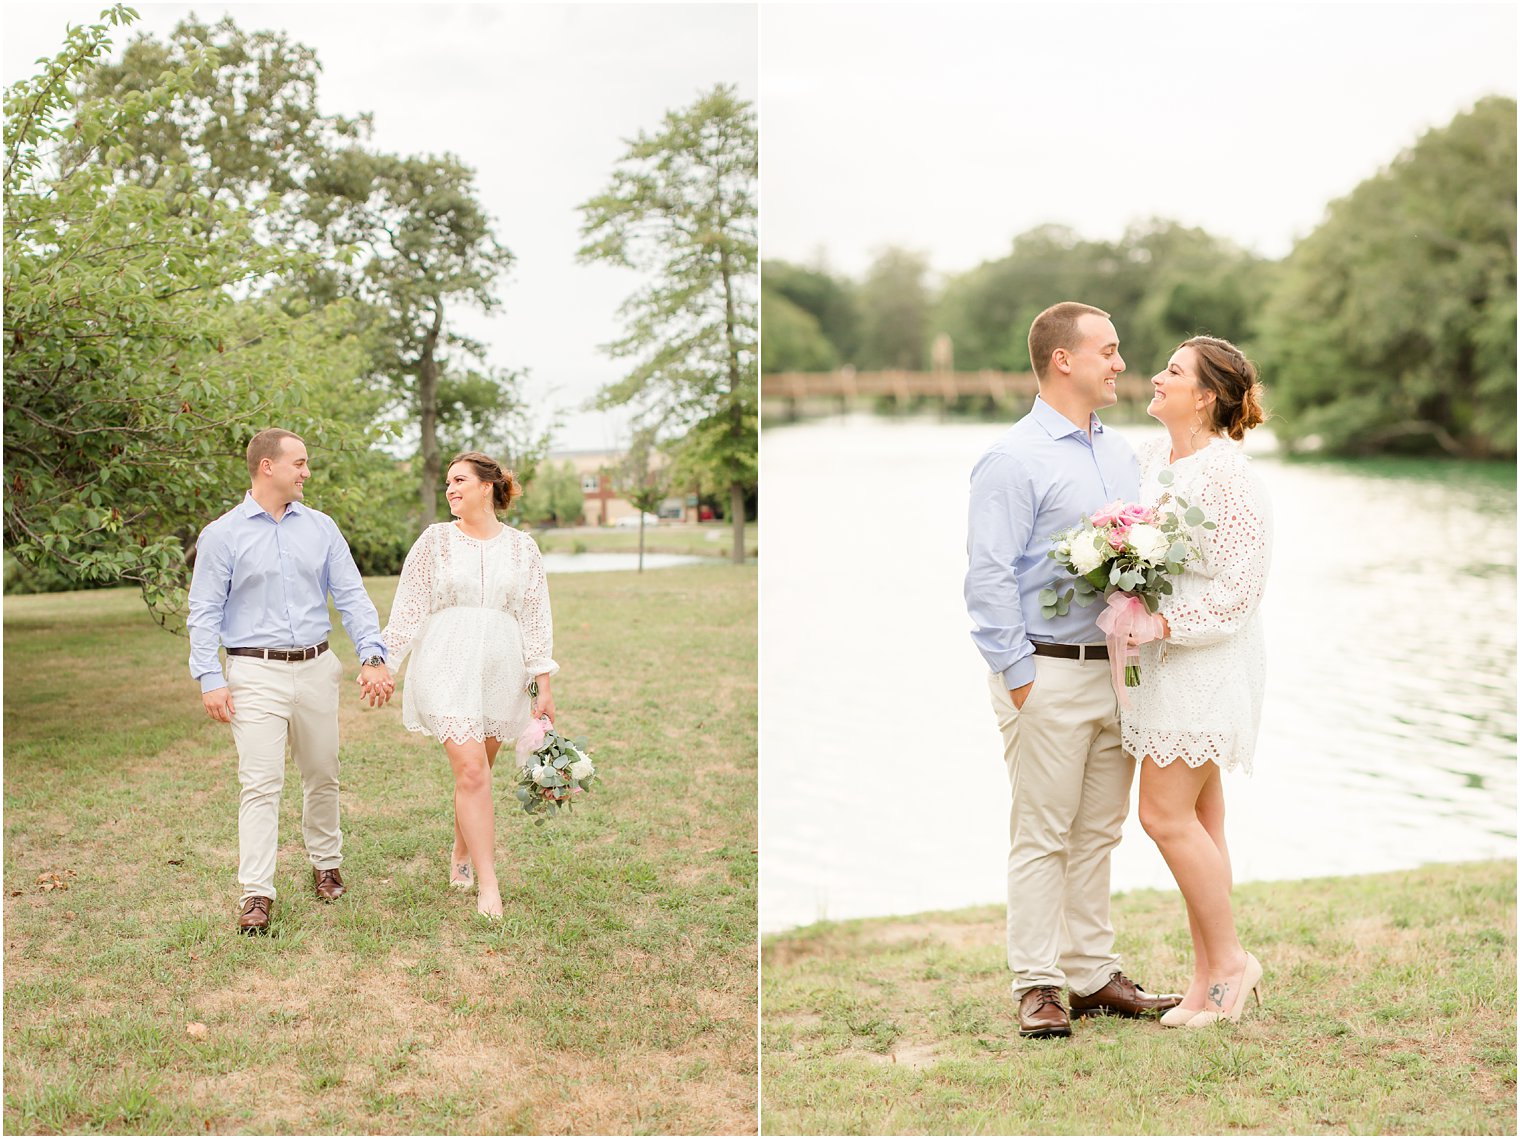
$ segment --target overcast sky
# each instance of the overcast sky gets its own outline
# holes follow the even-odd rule
[[[578,404],[626,368],[598,350],[622,331],[615,310],[640,282],[631,270],[574,264],[581,216],[575,207],[606,187],[614,164],[639,130],[657,130],[665,111],[686,106],[716,83],[733,83],[746,100],[757,96],[756,8],[751,4],[308,4],[132,4],[143,18],[118,35],[119,45],[140,29],[162,37],[190,11],[210,23],[229,13],[244,30],[279,29],[314,49],[324,69],[318,102],[324,113],[374,112],[373,145],[400,154],[453,152],[477,171],[480,196],[517,263],[499,294],[504,307],[489,319],[458,311],[462,329],[489,342],[492,366],[529,369],[531,393],[557,405]],[[107,1],[27,3],[3,3],[3,71],[6,84],[33,73],[35,59],[59,50],[66,23],[94,23]],[[575,412],[556,441],[559,448],[599,449],[625,442],[622,415]]]
[[[923,251],[939,271],[958,271],[1006,254],[1013,236],[1043,223],[1061,223],[1092,239],[1117,239],[1131,221],[1157,215],[1204,228],[1274,258],[1322,221],[1326,205],[1384,166],[1428,128],[1441,125],[1486,93],[1516,94],[1516,6],[1512,3],[1249,3],[762,5],[762,256],[810,262],[821,249],[833,269],[855,276],[889,243]]]

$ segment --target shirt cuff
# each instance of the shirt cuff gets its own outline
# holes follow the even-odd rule
[[[382,641],[376,640],[358,648],[357,653],[357,659],[361,663],[373,656],[380,656],[383,662],[389,663],[388,653]]]
[[[1036,669],[1033,652],[1004,671],[1003,676],[1005,687],[1011,691],[1033,682],[1036,676]]]
[[[201,690],[203,694],[223,688],[228,687],[228,682],[219,668],[216,672],[203,675],[199,679]]]

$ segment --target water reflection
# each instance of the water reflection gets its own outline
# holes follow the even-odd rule
[[[858,417],[766,430],[762,765],[763,925],[769,929],[830,917],[909,912],[1002,899],[1007,794],[999,743],[961,601],[966,481],[971,465],[1000,427]],[[1255,777],[1226,777],[1232,856],[1239,880],[1292,878],[1387,869],[1438,861],[1515,855],[1515,569],[1513,468],[1476,464],[1283,462],[1264,436],[1249,443],[1273,497],[1277,535],[1267,599],[1269,678]],[[1133,813],[1114,866],[1115,889],[1173,884]],[[1137,445],[1157,427],[1123,429]],[[940,755],[972,757],[947,768]]]

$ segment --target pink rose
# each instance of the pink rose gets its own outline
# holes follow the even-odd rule
[[[1138,523],[1153,524],[1156,520],[1155,511],[1151,508],[1138,504],[1134,504],[1125,507],[1120,516],[1120,520],[1126,527]]]
[[[1094,526],[1107,526],[1121,521],[1122,515],[1127,505],[1121,500],[1116,500],[1103,507],[1091,516],[1091,520]]]
[[[1116,551],[1123,551],[1128,531],[1128,526],[1120,526],[1109,532],[1107,536],[1107,541],[1110,547]]]

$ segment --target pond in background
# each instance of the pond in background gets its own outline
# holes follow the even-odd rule
[[[1002,902],[1008,794],[1000,741],[962,600],[967,485],[972,465],[1004,426],[854,416],[764,430],[761,676],[761,926],[768,931],[816,921]],[[1227,821],[1236,880],[1288,879],[1404,868],[1432,862],[1515,857],[1515,487],[1513,466],[1467,463],[1281,461],[1268,434],[1257,432],[1246,441],[1273,498],[1274,558],[1263,608],[1269,653],[1263,724],[1253,776],[1226,775]],[[1170,875],[1132,810],[1113,865],[1113,889],[1174,886]],[[1137,447],[1160,427],[1119,428]],[[946,767],[939,755],[974,757]]]

